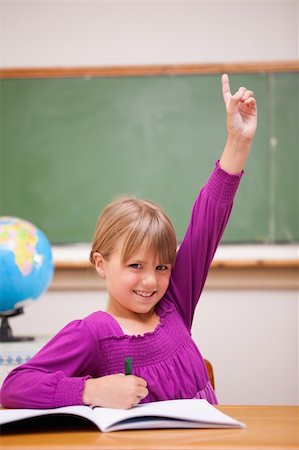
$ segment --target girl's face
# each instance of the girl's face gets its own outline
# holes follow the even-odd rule
[[[123,263],[121,259],[121,245],[119,245],[112,254],[107,262],[99,253],[94,253],[95,266],[98,273],[106,279],[108,294],[108,310],[123,316],[127,316],[131,313],[146,314],[152,312],[154,307],[164,295],[168,287],[171,273],[171,266],[155,259],[147,255],[143,249],[135,253],[127,262]]]

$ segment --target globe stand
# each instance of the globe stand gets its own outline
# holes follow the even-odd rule
[[[9,317],[13,317],[24,313],[23,308],[21,307],[8,311],[0,311],[1,322],[0,329],[0,342],[11,342],[30,341],[34,340],[34,337],[30,336],[16,336],[18,337],[13,336],[12,330],[9,324],[8,319]]]

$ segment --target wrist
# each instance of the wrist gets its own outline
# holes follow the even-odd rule
[[[85,384],[82,395],[82,400],[85,405],[87,405],[92,406],[93,402],[93,397],[92,393],[93,389],[93,379],[87,379],[85,383]]]
[[[228,137],[225,147],[219,162],[221,168],[229,173],[234,174],[240,173],[244,169],[250,150],[252,140],[241,137]]]
[[[252,138],[247,137],[240,135],[228,135],[225,147],[229,147],[232,152],[244,152],[249,151],[251,146],[252,140]]]

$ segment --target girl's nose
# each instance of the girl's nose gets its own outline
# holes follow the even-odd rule
[[[156,288],[157,283],[155,274],[150,272],[145,274],[142,280],[142,282],[144,287],[150,289]]]

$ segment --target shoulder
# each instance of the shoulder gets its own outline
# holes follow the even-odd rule
[[[86,342],[91,340],[96,341],[104,337],[110,336],[114,336],[119,334],[120,330],[119,326],[113,317],[107,313],[103,311],[98,311],[89,315],[84,318],[72,321],[65,326],[54,338],[59,340],[64,339],[66,340],[71,337],[73,340],[77,340],[77,342],[84,341]]]
[[[107,313],[103,311],[97,311],[85,317],[82,321],[82,325],[90,330],[90,331],[96,339],[102,338],[108,336],[114,335],[118,335],[120,330],[119,326],[113,317]]]

